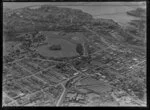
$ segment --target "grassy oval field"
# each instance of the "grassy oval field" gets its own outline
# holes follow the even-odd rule
[[[66,57],[70,57],[77,56],[78,54],[76,51],[76,44],[74,44],[64,39],[60,38],[48,38],[48,45],[45,45],[38,47],[37,52],[38,50],[39,54],[45,57],[52,57],[57,58]],[[61,46],[61,50],[50,50],[49,47],[53,45],[59,45]]]

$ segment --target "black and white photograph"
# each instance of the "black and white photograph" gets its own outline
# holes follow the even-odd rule
[[[2,46],[3,50],[2,83],[2,107],[82,107],[147,107],[147,60],[146,56],[147,42],[146,32],[147,16],[147,1],[129,2],[114,2],[109,2],[3,2],[2,24],[3,30],[3,42]]]

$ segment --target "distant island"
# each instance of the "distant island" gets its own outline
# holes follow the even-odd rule
[[[138,9],[127,12],[127,14],[132,16],[139,17],[146,17],[146,10],[142,8],[136,8]]]

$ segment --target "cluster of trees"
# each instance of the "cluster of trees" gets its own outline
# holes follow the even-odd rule
[[[76,52],[77,52],[81,55],[83,55],[84,52],[82,44],[78,43],[76,47]]]
[[[58,45],[53,45],[49,47],[49,50],[61,50],[61,45],[60,44]]]

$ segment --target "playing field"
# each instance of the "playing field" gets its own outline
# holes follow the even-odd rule
[[[69,40],[67,40],[60,38],[49,37],[47,40],[48,44],[49,45],[45,45],[38,47],[37,51],[43,56],[48,57],[60,58],[61,57],[73,57],[79,55],[76,51],[76,44],[73,43],[68,41]],[[53,45],[61,45],[61,50],[50,50],[49,47]]]

